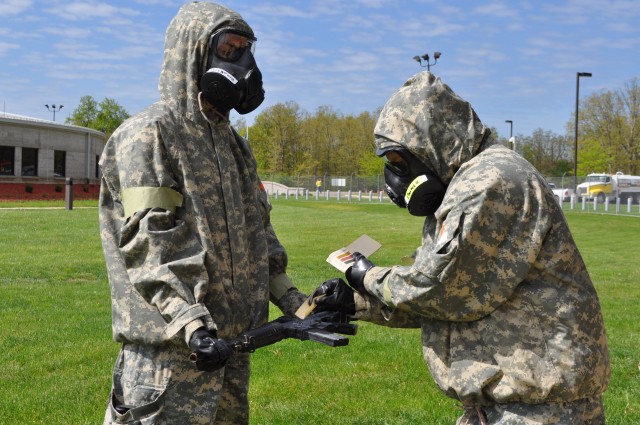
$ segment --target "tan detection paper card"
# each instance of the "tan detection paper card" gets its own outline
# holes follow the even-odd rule
[[[312,295],[311,295],[303,302],[295,313],[295,316],[301,319],[304,319],[310,315],[316,307],[316,300],[326,296],[322,295],[312,298]]]
[[[354,263],[352,252],[359,252],[368,257],[377,251],[382,245],[367,235],[362,235],[362,236],[345,248],[342,248],[330,254],[326,261],[343,273]],[[325,296],[323,295],[320,296],[312,299],[310,295],[308,299],[304,301],[295,314],[298,318],[303,319],[307,317],[316,307],[315,299]]]
[[[346,248],[342,248],[330,254],[326,261],[343,273],[353,264],[353,252],[359,252],[367,257],[376,252],[381,246],[381,244],[365,234],[364,234],[348,246]]]

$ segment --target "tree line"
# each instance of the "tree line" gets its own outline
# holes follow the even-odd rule
[[[261,174],[289,176],[353,175],[372,176],[381,174],[381,161],[375,154],[373,131],[380,109],[355,115],[339,113],[330,106],[321,106],[312,113],[305,111],[294,100],[265,107],[249,127],[241,116],[233,124],[239,133],[249,139]],[[578,149],[578,175],[583,176],[591,172],[598,172],[640,174],[640,85],[636,77],[617,90],[604,90],[584,98],[580,103]],[[567,121],[566,134],[561,135],[538,127],[531,135],[517,135],[515,149],[546,176],[573,176],[573,165],[575,116]],[[91,96],[85,96],[66,122],[103,131],[109,136],[129,114],[115,100],[107,98],[98,104]],[[497,129],[492,127],[492,138],[508,147],[508,139],[499,135]]]
[[[348,175],[352,173],[363,175],[374,175],[380,172],[380,161],[374,153],[373,130],[378,113],[364,112],[358,115],[342,115],[328,106],[319,107],[313,114],[306,113],[296,102],[290,102],[276,104],[265,109],[257,116],[248,130],[242,117],[234,127],[243,135],[248,136],[261,173],[291,175],[321,175],[327,173],[333,175]]]
[[[321,175],[325,173],[333,175],[380,175],[381,163],[375,154],[373,131],[380,109],[355,115],[342,115],[328,106],[319,107],[314,113],[304,112],[297,103],[291,101],[274,105],[263,110],[248,130],[245,122],[240,118],[235,127],[244,135],[248,135],[262,172],[270,174],[297,175]],[[624,89],[604,91],[590,95],[581,101],[579,117],[578,175],[583,176],[592,172],[599,172],[636,174],[640,173],[640,85],[635,77],[625,84]],[[574,168],[574,116],[567,121],[566,134],[562,135],[538,127],[531,135],[517,135],[515,149],[546,176],[572,176]],[[492,138],[506,146],[510,145],[507,137],[500,136],[496,128],[492,127]]]

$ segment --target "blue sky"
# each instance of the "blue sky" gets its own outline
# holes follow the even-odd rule
[[[339,113],[354,114],[378,109],[411,75],[424,70],[412,57],[440,50],[442,56],[431,69],[472,105],[485,124],[496,128],[501,136],[508,136],[510,128],[504,120],[512,120],[514,135],[530,135],[537,127],[563,135],[575,109],[576,72],[592,72],[593,78],[580,78],[580,98],[605,90],[620,90],[640,72],[640,3],[636,0],[607,1],[603,0],[322,0],[286,1],[231,0],[220,2],[238,11],[252,26],[258,38],[256,59],[265,79],[266,100],[259,109],[246,117],[250,124],[257,113],[276,103],[294,101],[310,113],[320,106],[330,106]],[[76,108],[82,95],[92,95],[98,102],[107,97],[113,98],[133,115],[158,98],[157,83],[161,66],[165,29],[183,2],[163,0],[98,1],[48,0],[0,0],[0,111],[44,119],[54,118],[44,105],[65,105],[55,118],[60,123]]]

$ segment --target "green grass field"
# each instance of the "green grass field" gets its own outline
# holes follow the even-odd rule
[[[98,233],[97,208],[77,208],[70,212],[63,209],[0,209],[0,424],[101,424],[110,385],[111,371],[119,346],[111,340],[109,291]],[[287,340],[257,351],[253,356],[251,394],[251,424],[453,424],[460,412],[454,401],[443,396],[434,384],[422,359],[419,330],[394,330],[360,322],[358,332],[347,347],[331,348],[316,343]],[[640,424],[640,263],[640,218],[566,211],[568,221],[598,289],[604,311],[613,368],[612,382],[604,397],[608,424]],[[287,199],[274,200],[273,224],[290,255],[289,272],[299,287],[307,293],[324,280],[339,274],[324,261],[329,253],[366,233],[383,244],[382,248],[370,258],[379,265],[396,264],[419,244],[422,221],[389,204],[355,204]],[[271,316],[276,318],[280,312],[272,307]]]

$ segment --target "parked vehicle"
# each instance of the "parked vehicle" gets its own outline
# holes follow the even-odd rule
[[[559,203],[563,202],[570,201],[571,197],[574,193],[573,189],[558,189],[555,183],[551,182],[548,182],[548,183],[552,190],[554,194],[556,199]]]
[[[566,202],[570,201],[571,197],[574,193],[573,189],[566,188],[563,188],[559,189],[553,189],[553,192],[558,202]]]
[[[640,200],[640,176],[626,175],[620,172],[614,175],[595,173],[589,174],[586,181],[578,185],[577,192],[580,199],[584,197],[590,200],[596,199],[600,202],[604,202],[606,197],[615,198],[620,198],[621,202],[625,202],[630,198],[635,203]]]

